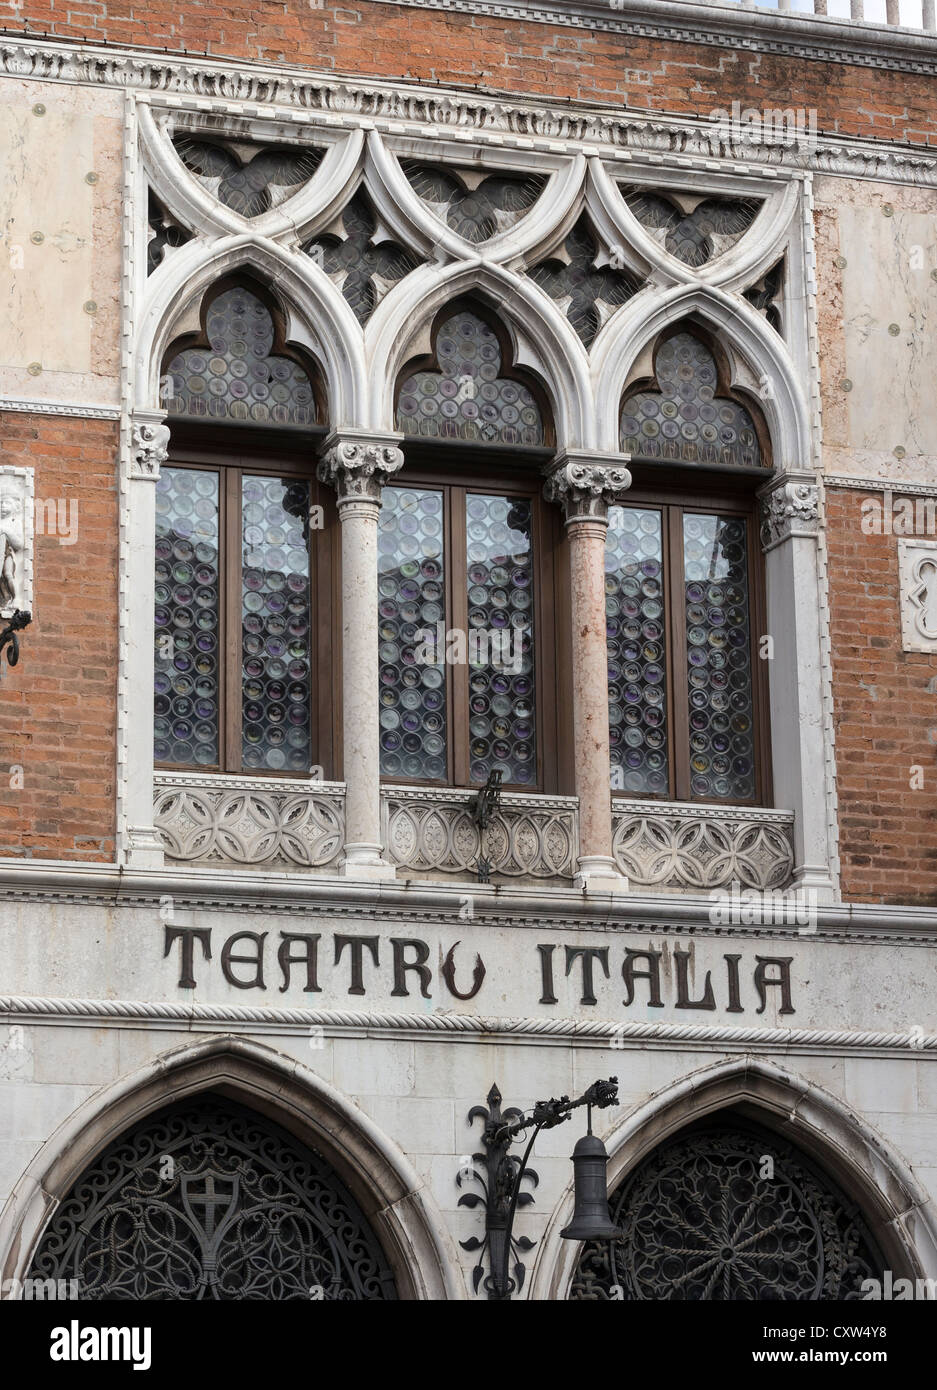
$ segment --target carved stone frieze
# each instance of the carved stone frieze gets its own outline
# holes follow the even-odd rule
[[[761,890],[784,887],[790,881],[793,863],[792,818],[784,813],[701,807],[651,807],[644,803],[613,803],[613,854],[620,871],[628,877],[632,890],[676,891],[681,890],[705,891],[729,886],[735,880],[743,887]]]
[[[574,799],[506,794],[499,809],[481,833],[467,808],[468,794],[461,792],[384,789],[382,795],[385,853],[400,868],[423,873],[440,873],[474,877],[480,854],[491,863],[491,873],[515,877],[570,879],[574,871],[578,838],[576,803]]]
[[[313,790],[288,782],[277,784],[258,780],[183,776],[158,777],[154,791],[155,823],[168,860],[226,863],[240,867],[273,867],[315,869],[337,866],[344,839],[343,789],[339,784]]]

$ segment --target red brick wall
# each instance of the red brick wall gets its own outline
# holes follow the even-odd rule
[[[529,93],[557,100],[580,99],[658,111],[709,113],[738,99],[743,105],[815,109],[820,130],[918,143],[937,143],[937,86],[934,78],[734,49],[635,37],[561,26],[346,0],[312,9],[308,0],[252,0],[251,5],[184,4],[179,0],[0,0],[0,26],[5,32],[144,46],[162,51],[304,65],[324,71],[483,87],[509,93]]]
[[[0,853],[75,860],[110,860],[114,859],[118,632],[118,508],[116,487],[118,431],[115,422],[3,412],[0,416],[0,461],[34,468],[36,499],[77,502],[77,511],[63,511],[63,521],[77,519],[76,544],[63,544],[57,535],[36,535],[34,556],[35,619],[22,635],[20,661],[13,670],[4,666],[0,686]],[[10,768],[22,767],[23,788],[10,787]]]
[[[831,489],[827,494],[833,684],[844,899],[928,905],[937,903],[937,747],[930,739],[937,736],[937,690],[929,692],[928,685],[937,674],[937,657],[901,651],[897,541],[892,535],[864,535],[860,527],[863,492]],[[912,791],[910,783],[913,767],[923,768],[923,787]]]

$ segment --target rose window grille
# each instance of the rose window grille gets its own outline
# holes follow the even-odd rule
[[[395,1300],[394,1279],[375,1237],[353,1198],[322,1157],[264,1118],[220,1099],[204,1096],[159,1112],[121,1137],[85,1170],[51,1221],[31,1266],[31,1277],[77,1280],[80,1300],[150,1301],[155,1300],[316,1300],[353,1301]]]
[[[802,1153],[763,1130],[738,1126],[685,1133],[652,1152],[610,1200],[611,1217],[622,1230],[621,1242],[588,1242],[583,1248],[569,1297],[574,1300],[611,1301],[818,1301],[859,1300],[863,1280],[882,1277],[883,1261],[859,1211]]]

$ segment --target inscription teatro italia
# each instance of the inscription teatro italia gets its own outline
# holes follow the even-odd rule
[[[342,933],[258,932],[240,930],[226,935],[220,946],[213,929],[165,925],[164,954],[179,965],[178,988],[195,989],[215,969],[235,989],[372,997],[389,997],[437,1000],[448,1006],[450,999],[484,1001],[486,986],[491,993],[499,971],[490,972],[479,953],[472,964],[464,948],[457,963],[458,941],[445,952],[439,945],[434,962],[431,944],[421,938]],[[764,1014],[771,997],[779,1014],[793,1014],[791,971],[793,957],[729,951],[715,954],[704,971],[694,952],[680,947],[560,945],[540,942],[525,952],[514,946],[506,978],[517,984],[520,969],[537,991],[540,1005],[577,1004],[634,1007]]]

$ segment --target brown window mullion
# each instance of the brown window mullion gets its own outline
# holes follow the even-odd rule
[[[225,772],[233,773],[242,771],[241,738],[241,655],[240,620],[242,585],[241,526],[241,474],[239,468],[222,469],[223,514],[222,518],[223,540],[221,561],[224,575],[221,633],[223,644],[223,661],[219,663],[223,683],[222,712],[223,750],[222,767]]]
[[[670,740],[673,753],[673,773],[676,800],[690,801],[689,703],[687,681],[686,600],[683,555],[683,509],[675,506],[667,509],[669,549],[668,586],[670,593],[670,620],[672,667],[672,696]]]
[[[466,536],[466,502],[467,490],[463,487],[450,487],[446,489],[448,505],[447,562],[445,570],[447,581],[447,620],[449,627],[462,632],[468,642],[468,610]],[[470,785],[469,666],[467,661],[445,666],[448,707],[450,711],[450,762],[452,785],[459,787]]]

